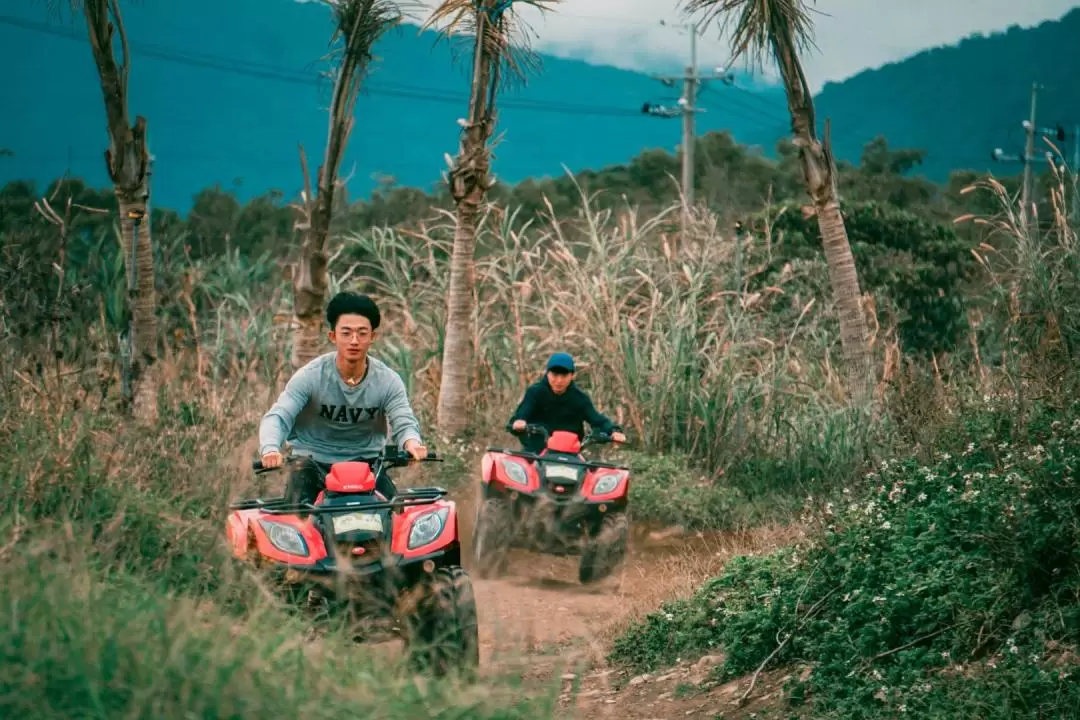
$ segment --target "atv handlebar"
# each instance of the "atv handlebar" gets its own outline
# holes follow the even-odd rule
[[[383,467],[404,467],[416,462],[443,462],[443,458],[439,457],[433,450],[429,450],[427,456],[422,460],[415,459],[407,452],[399,450],[394,445],[387,445],[382,454],[372,458],[356,458],[355,461],[368,463],[374,465],[379,464]],[[278,467],[272,468],[264,467],[260,457],[252,461],[252,470],[258,474],[284,469],[285,463]]]
[[[532,435],[541,437],[546,444],[550,436],[549,432],[543,425],[527,424],[523,430],[515,430],[512,423],[505,427],[509,433],[516,436],[525,435]],[[589,445],[608,444],[614,442],[611,434],[598,432],[594,431],[590,431],[583,439],[581,445],[583,448]]]

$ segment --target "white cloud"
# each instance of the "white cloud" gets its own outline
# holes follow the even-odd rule
[[[898,60],[929,47],[955,43],[967,35],[1003,30],[1011,25],[1029,26],[1059,17],[1080,3],[1075,0],[842,0],[820,0],[814,4],[817,48],[803,58],[812,89],[816,91],[827,81],[840,81],[862,70]],[[528,7],[521,11],[537,35],[533,46],[544,53],[636,70],[665,70],[688,62],[689,46],[687,34],[659,24],[661,20],[674,24],[687,21],[674,0],[565,0],[556,11],[543,16]],[[698,42],[699,65],[709,68],[726,62],[731,54],[728,45],[717,40],[716,29],[709,29]],[[434,6],[434,0],[421,0],[423,5]]]

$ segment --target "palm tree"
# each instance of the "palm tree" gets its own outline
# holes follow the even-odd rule
[[[812,24],[805,0],[686,0],[687,13],[703,13],[703,24],[719,20],[722,30],[730,30],[735,56],[745,54],[760,67],[768,55],[775,59],[786,91],[794,143],[798,151],[807,188],[817,215],[839,318],[841,338],[850,392],[857,401],[866,398],[871,385],[869,336],[861,302],[861,290],[839,202],[835,163],[831,151],[829,123],[825,124],[824,142],[818,139],[812,97],[798,53],[812,44]]]
[[[148,204],[150,193],[150,157],[147,140],[147,120],[138,115],[133,126],[129,123],[128,86],[131,59],[118,0],[83,0],[82,6],[93,56],[97,69],[105,106],[109,144],[104,157],[118,202],[122,252],[127,266],[131,320],[128,337],[130,354],[126,359],[123,380],[123,399],[137,419],[146,422],[157,420],[157,386],[154,366],[157,350],[156,296]],[[114,30],[119,41],[119,59],[113,44]]]
[[[336,28],[331,39],[334,85],[329,114],[328,138],[323,163],[318,171],[317,192],[313,197],[306,158],[301,147],[301,162],[305,188],[299,209],[301,216],[296,225],[302,236],[300,258],[293,276],[294,302],[294,325],[292,363],[297,369],[320,354],[323,338],[323,314],[328,285],[329,240],[331,220],[341,161],[354,123],[354,110],[361,86],[371,63],[373,46],[384,33],[401,22],[403,14],[399,3],[389,0],[323,0],[333,11]]]
[[[517,47],[513,44],[520,21],[513,7],[515,3],[546,11],[561,0],[443,0],[424,25],[424,29],[445,22],[442,32],[446,37],[460,31],[472,36],[472,71],[468,117],[464,122],[459,152],[451,165],[446,179],[456,206],[456,224],[452,251],[437,420],[438,429],[446,436],[458,435],[468,424],[467,413],[469,382],[473,364],[473,350],[470,331],[474,305],[475,283],[474,257],[478,227],[487,191],[496,184],[490,173],[490,140],[496,124],[496,97],[504,73],[523,78],[536,59],[520,41]]]

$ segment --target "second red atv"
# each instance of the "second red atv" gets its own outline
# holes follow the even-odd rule
[[[630,475],[628,467],[586,458],[582,453],[585,446],[612,442],[610,435],[592,433],[582,441],[575,433],[557,431],[550,434],[542,426],[528,425],[521,434],[543,437],[545,448],[538,453],[489,447],[482,461],[481,504],[478,508],[473,537],[473,558],[480,577],[497,576],[506,570],[509,547],[521,547],[553,555],[580,555],[579,582],[595,582],[611,574],[625,556],[629,538],[629,524],[627,515]]]
[[[269,572],[287,598],[307,609],[334,616],[343,610],[355,633],[363,637],[370,628],[387,629],[405,640],[412,666],[441,675],[455,669],[468,670],[479,663],[476,603],[471,582],[461,563],[456,504],[443,498],[448,492],[438,487],[401,489],[389,500],[376,490],[376,477],[384,468],[405,466],[414,460],[390,445],[381,456],[370,460],[333,464],[325,480],[325,488],[313,503],[291,504],[283,497],[247,500],[231,504],[225,530],[233,555]],[[267,472],[258,460],[253,463],[256,473]]]

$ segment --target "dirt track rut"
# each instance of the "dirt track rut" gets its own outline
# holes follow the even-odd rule
[[[481,579],[472,574],[478,605],[482,668],[493,673],[512,671],[519,663],[525,675],[541,680],[588,667],[601,668],[612,638],[633,618],[657,608],[663,601],[686,595],[718,571],[732,555],[768,551],[793,540],[795,530],[779,527],[732,533],[683,533],[673,530],[648,532],[637,528],[624,564],[611,577],[590,586],[578,583],[578,557],[555,557],[524,551],[513,551],[507,574],[498,579]],[[460,530],[467,559],[471,552],[470,541],[475,506],[472,497],[459,499]]]

